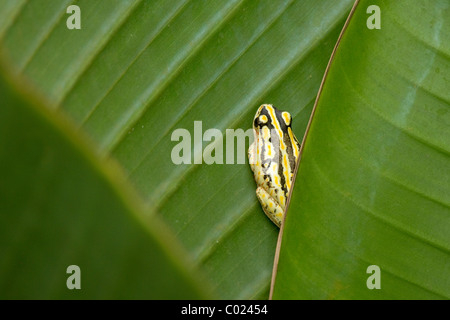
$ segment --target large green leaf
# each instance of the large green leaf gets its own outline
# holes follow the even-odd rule
[[[447,0],[437,1],[360,1],[331,63],[306,140],[293,195],[282,238],[280,255],[273,298],[354,298],[361,299],[384,298],[450,298],[450,34],[450,4]],[[377,4],[381,10],[381,29],[369,30],[366,26],[368,5]],[[369,265],[377,265],[380,269],[381,289],[368,289],[366,282],[371,273],[366,273]]]
[[[74,129],[61,118],[51,114],[31,93],[18,88],[18,82],[7,83],[1,67],[0,84],[0,299],[97,298],[173,298],[205,298],[204,287],[193,274],[186,257],[156,216],[149,220],[144,215],[138,199],[128,192],[123,174],[112,162],[99,162],[87,145],[74,134]],[[69,290],[65,283],[73,271],[67,273],[67,268],[73,265],[80,267],[81,290]]]
[[[256,109],[261,103],[271,103],[294,114],[294,130],[300,138],[304,131],[327,62],[351,5],[352,0],[334,1],[209,0],[164,0],[148,1],[126,0],[81,0],[74,2],[81,7],[82,30],[67,30],[65,9],[72,1],[48,0],[0,0],[0,44],[10,56],[14,70],[27,76],[53,104],[53,108],[61,110],[71,118],[80,131],[89,135],[102,153],[116,157],[148,205],[148,215],[158,214],[168,224],[199,266],[204,270],[220,298],[267,298],[278,229],[264,216],[255,196],[255,183],[247,164],[201,165],[174,165],[171,159],[171,150],[178,142],[171,142],[171,133],[178,128],[187,128],[193,136],[193,121],[202,120],[203,129],[216,128],[225,133],[226,128],[249,129]]]

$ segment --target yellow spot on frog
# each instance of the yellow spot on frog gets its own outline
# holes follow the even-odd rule
[[[278,188],[280,185],[278,176],[274,176],[274,183]]]
[[[288,112],[284,112],[283,111],[282,116],[286,125],[289,126],[290,124],[290,118],[291,118],[289,113]]]
[[[279,197],[281,207],[284,209],[285,199],[285,197],[281,195]]]

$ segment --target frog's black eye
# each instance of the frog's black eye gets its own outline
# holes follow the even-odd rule
[[[292,115],[291,117],[290,113],[285,111],[286,112],[282,112],[282,116],[283,120],[286,125],[286,126],[290,126],[292,119]]]

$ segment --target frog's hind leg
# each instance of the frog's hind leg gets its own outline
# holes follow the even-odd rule
[[[280,205],[274,200],[266,190],[261,187],[257,187],[256,194],[258,199],[265,213],[270,219],[274,223],[279,227],[280,227],[283,220],[284,215],[284,211]]]

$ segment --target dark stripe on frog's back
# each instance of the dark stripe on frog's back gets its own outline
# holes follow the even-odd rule
[[[267,127],[270,133],[269,142],[271,142],[273,146],[273,152],[278,152],[279,144],[278,147],[275,141],[275,144],[272,140],[272,130],[276,130],[274,125],[272,121],[272,118],[270,114],[267,109],[268,108],[263,108],[260,113],[258,119],[261,115],[265,115],[268,119],[266,123],[256,125],[258,126],[260,130],[260,134],[262,138],[263,145],[261,147],[261,154],[265,156],[267,147],[265,144],[265,141],[263,137],[262,129],[263,127]],[[263,168],[263,172],[266,173],[267,169],[270,167],[271,161],[267,161],[267,159],[264,159],[261,164],[262,165],[268,162],[269,166],[268,168]],[[254,120],[257,121],[257,118]]]
[[[289,156],[289,165],[291,169],[291,173],[293,173],[295,170],[296,165],[297,161],[297,158],[295,157],[294,148],[298,148],[298,142],[294,134],[292,132],[292,134],[294,138],[294,142],[295,144],[296,142],[297,146],[292,145],[292,142],[288,134],[287,134],[284,136],[284,140],[286,144],[287,148],[287,152]]]
[[[283,168],[284,170],[283,161],[283,155],[280,151],[279,153],[278,160],[279,164],[278,169],[278,175],[280,178],[280,180],[281,188],[286,196],[288,195],[288,191],[286,182],[286,178],[284,175]]]
[[[261,139],[262,143],[261,150],[261,159],[266,153],[266,151],[267,147],[265,143],[262,127],[266,127],[269,129],[269,133],[274,127],[272,123],[272,120],[269,113],[267,111],[265,107],[261,112],[259,118],[262,114],[266,116],[268,120],[266,123],[262,124],[258,124]],[[264,178],[268,177],[267,176],[266,174],[267,170],[270,166],[270,162],[265,157],[261,162],[262,169],[264,173]],[[265,168],[264,166],[265,162],[269,164],[268,168]],[[254,120],[257,121],[257,119]]]
[[[281,145],[280,141],[277,141],[278,143],[276,147],[278,154],[276,155],[278,159],[278,175],[280,179],[281,188],[286,196],[289,194],[289,190],[287,189],[286,178],[283,171],[284,171],[284,168],[283,153],[279,151],[281,151]],[[289,141],[287,144],[286,138],[287,134],[285,134],[287,129],[287,127],[282,117],[282,111],[279,110],[273,106],[272,106],[275,112],[275,117],[276,117],[275,121],[277,121],[279,127],[283,135],[282,139],[286,146],[289,146]],[[288,154],[288,155],[290,159],[289,152]],[[274,130],[276,130],[275,128],[274,126]]]
[[[293,146],[290,138],[288,132],[288,128],[290,127],[292,131],[292,129],[291,124],[292,126],[292,122],[288,125],[286,124],[283,117],[282,116],[283,111],[281,111],[275,108],[275,112],[278,122],[283,133],[283,140],[286,146],[286,151],[288,156],[290,169],[289,171],[292,173],[295,171],[296,163],[297,160],[294,154],[294,148],[297,146]],[[299,143],[298,142],[297,140],[293,134],[295,143]],[[290,180],[292,181],[292,176]]]
[[[272,178],[266,173],[270,167],[270,160],[266,160],[268,159],[263,156],[266,154],[267,148],[265,140],[264,141],[263,127],[267,127],[270,131],[273,127],[270,116],[265,108],[261,110],[261,111],[258,117],[255,117],[254,122],[254,126],[259,128],[259,142],[261,142],[260,150],[261,150],[260,156],[261,158],[261,168],[263,175],[264,182],[262,186],[268,193],[270,190],[270,188],[273,188],[272,183],[271,184]],[[268,120],[266,123],[259,123],[259,117],[264,114]],[[266,182],[266,178],[269,178],[269,182]],[[268,163],[267,169],[264,164]]]

